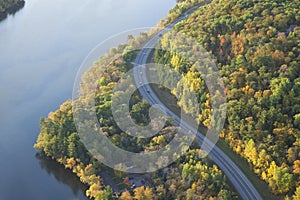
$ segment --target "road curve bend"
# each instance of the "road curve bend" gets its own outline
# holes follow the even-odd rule
[[[155,94],[152,90],[148,83],[144,67],[136,67],[138,66],[142,66],[146,64],[151,52],[159,42],[161,36],[166,33],[171,29],[179,22],[188,17],[198,6],[202,6],[211,2],[209,1],[204,3],[197,5],[197,7],[192,8],[186,12],[183,16],[177,19],[150,39],[148,41],[142,48],[138,54],[135,60],[135,64],[133,69],[134,79],[137,86],[141,85],[143,86],[138,88],[138,89],[143,98],[147,100],[151,105],[158,104],[165,110],[167,115],[174,117],[175,121],[180,124],[181,119],[164,105]],[[219,167],[227,176],[237,191],[244,200],[261,200],[262,198],[250,181],[238,167],[221,149],[216,146],[215,145],[211,151],[210,150],[209,156]],[[210,141],[204,140],[205,136],[197,130],[193,130],[186,122],[181,122],[186,130],[191,130],[192,132],[196,132],[196,136],[200,142],[204,142],[204,149],[205,151],[205,146],[209,147],[214,145]]]

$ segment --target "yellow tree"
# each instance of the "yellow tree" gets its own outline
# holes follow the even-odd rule
[[[148,188],[143,187],[145,186],[140,186],[142,187],[139,187],[135,189],[134,190],[134,199],[141,200],[152,200],[153,198],[153,194],[152,189]]]
[[[68,157],[67,162],[65,166],[67,168],[72,169],[76,164],[76,160],[72,157],[73,158],[69,158]]]
[[[260,175],[261,175],[261,173],[265,171],[269,166],[269,162],[271,159],[271,157],[267,154],[266,149],[265,151],[264,149],[260,151],[258,157],[257,162],[255,168],[255,172]]]
[[[120,197],[121,200],[132,200],[133,199],[131,195],[128,191],[126,191],[122,193]]]
[[[153,198],[153,192],[151,188],[146,187],[145,192],[144,190],[144,194],[146,198],[144,199],[148,200],[152,200]]]
[[[294,184],[294,179],[293,175],[289,173],[288,168],[282,167],[278,167],[274,161],[272,161],[270,166],[268,170],[267,171],[267,181],[272,190],[275,194],[282,194],[287,192],[291,190]]]
[[[245,149],[244,153],[249,163],[251,163],[255,165],[256,165],[257,159],[257,152],[255,144],[253,140],[254,139],[250,139],[245,145]]]
[[[86,195],[89,197],[95,198],[99,193],[101,191],[101,187],[100,183],[94,183],[94,185],[93,183],[87,191],[86,190]]]
[[[296,160],[294,163],[293,168],[293,173],[299,175],[300,175],[300,160]]]
[[[142,187],[138,187],[134,189],[134,199],[140,200],[144,200],[145,199],[144,192],[145,189],[143,185]]]
[[[300,198],[300,187],[299,185],[296,189],[295,193],[293,197],[293,200],[299,200]]]

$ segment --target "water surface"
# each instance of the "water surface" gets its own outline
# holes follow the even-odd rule
[[[159,20],[165,16],[170,8],[175,5],[175,0],[85,0],[27,0],[24,8],[15,14],[0,22],[0,128],[0,200],[26,199],[35,200],[85,199],[83,192],[84,187],[73,174],[66,171],[61,166],[54,162],[36,157],[36,151],[32,148],[39,132],[39,118],[47,116],[49,112],[57,109],[61,103],[71,98],[73,83],[80,64],[91,49],[106,38],[123,31],[134,28],[154,26]]]

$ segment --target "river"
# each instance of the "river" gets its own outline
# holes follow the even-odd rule
[[[36,156],[36,151],[32,149],[39,132],[39,118],[47,116],[49,112],[58,109],[60,104],[66,100],[71,99],[73,83],[78,69],[90,50],[109,36],[134,28],[153,26],[167,14],[168,10],[176,4],[175,0],[85,0],[27,0],[24,8],[0,22],[0,117],[0,200],[16,200],[20,199],[37,200],[66,200],[85,199],[84,192],[85,188],[74,175],[55,162]]]

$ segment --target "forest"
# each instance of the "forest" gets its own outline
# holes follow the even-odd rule
[[[24,0],[0,0],[0,21],[4,19],[5,17],[6,19],[7,14],[12,14],[16,12],[16,11],[20,9],[24,6],[25,2]]]
[[[300,90],[299,84],[300,62],[300,1],[253,1],[233,0],[231,1],[214,1],[206,7],[201,7],[186,20],[176,26],[176,30],[196,38],[199,43],[214,56],[226,87],[225,90],[227,98],[227,116],[226,125],[221,135],[234,151],[248,162],[253,172],[268,184],[273,194],[290,199],[299,199],[299,169],[300,165],[299,152],[300,141],[299,134]],[[210,121],[210,97],[200,73],[193,70],[193,64],[189,63],[176,53],[176,48],[181,48],[185,45],[172,40],[166,35],[161,42],[162,49],[167,45],[174,48],[169,51],[156,51],[156,61],[173,67],[178,71],[186,76],[191,86],[184,84],[178,85],[178,89],[172,92],[179,93],[185,98],[184,87],[190,87],[199,93],[199,105],[202,112],[198,119],[206,128]],[[181,106],[187,112],[191,112],[194,108],[190,106]]]
[[[215,60],[224,82],[227,99],[227,114],[225,126],[222,131],[221,138],[234,152],[236,156],[247,162],[251,171],[267,185],[273,198],[300,200],[300,77],[300,1],[295,1],[221,0],[213,0],[210,4],[199,8],[189,17],[175,26],[175,30],[192,37],[208,51]],[[89,188],[85,193],[89,198],[102,199],[240,199],[226,177],[208,157],[203,159],[198,156],[202,152],[195,141],[186,154],[166,168],[148,175],[151,179],[151,187],[139,187],[132,189],[125,179],[122,188],[122,193],[116,196],[110,187],[104,185],[99,174],[104,171],[108,171],[122,181],[127,176],[126,173],[115,171],[103,165],[92,156],[81,142],[73,120],[72,102],[67,101],[56,111],[49,114],[48,118],[41,118],[41,132],[34,147],[41,150],[46,155],[56,160],[77,175]],[[176,127],[170,122],[155,136],[145,139],[131,137],[120,130],[114,121],[110,110],[113,88],[123,74],[131,68],[136,53],[129,50],[141,46],[154,33],[150,32],[134,37],[129,37],[128,43],[112,49],[98,60],[82,77],[86,87],[81,88],[83,93],[90,93],[89,85],[97,84],[95,99],[97,116],[104,134],[116,145],[126,150],[136,152],[161,148],[173,137]],[[210,125],[211,99],[200,73],[195,70],[193,63],[189,63],[180,55],[175,53],[179,48],[184,49],[185,43],[170,40],[171,34],[166,34],[161,38],[160,49],[171,46],[169,51],[158,50],[154,51],[154,60],[158,63],[171,66],[188,80],[189,85],[179,81],[178,88],[170,92],[186,99],[184,90],[194,90],[198,95],[198,105],[186,105],[180,99],[178,103],[186,113],[191,113],[198,106],[202,113],[197,118],[204,128]],[[141,98],[137,91],[132,97],[130,103],[130,113],[138,124],[147,124],[149,119],[148,112],[150,105]],[[165,25],[182,14],[183,11],[202,1],[180,1],[161,25]],[[102,66],[109,66],[105,73],[99,73]],[[171,77],[161,77],[166,80]],[[111,63],[112,58],[118,57]]]

